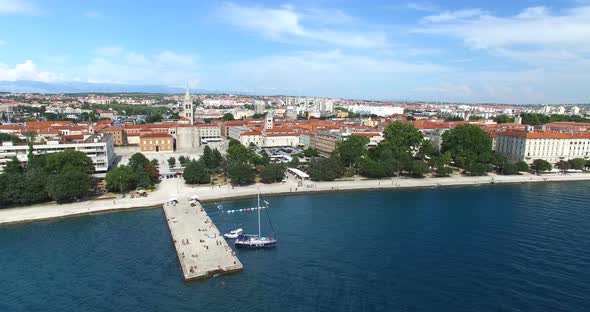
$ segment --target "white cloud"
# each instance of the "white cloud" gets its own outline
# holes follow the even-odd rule
[[[0,46],[7,44],[7,42],[3,40],[0,40]]]
[[[33,14],[37,14],[41,11],[36,5],[26,0],[0,0],[0,15],[24,14],[28,15]]]
[[[32,80],[36,81],[49,82],[55,81],[61,79],[60,75],[54,73],[43,71],[38,70],[35,64],[30,60],[28,60],[20,64],[16,64],[14,68],[8,66],[0,63],[0,81]]]
[[[462,9],[464,10],[450,11],[445,11],[435,15],[430,15],[423,18],[424,21],[433,23],[437,23],[450,22],[469,18],[478,17],[484,14],[484,11],[477,9]]]
[[[405,4],[405,6],[410,9],[418,11],[429,12],[435,11],[437,10],[437,6],[429,2],[410,2]]]
[[[226,22],[242,29],[256,32],[267,38],[276,40],[312,42],[355,48],[377,48],[389,46],[386,34],[379,31],[365,31],[351,30],[347,31],[325,28],[326,26],[336,24],[340,26],[354,22],[355,19],[338,10],[320,10],[316,9],[304,11],[296,11],[292,5],[286,5],[276,8],[267,8],[259,6],[244,6],[233,3],[226,3],[221,7],[220,17]]]
[[[590,5],[566,10],[559,14],[550,14],[548,9],[539,7],[529,8],[514,16],[500,17],[486,14],[472,16],[472,19],[463,20],[447,19],[435,24],[426,25],[415,32],[445,35],[460,38],[471,48],[485,49],[523,45],[577,48],[586,50],[590,50]]]

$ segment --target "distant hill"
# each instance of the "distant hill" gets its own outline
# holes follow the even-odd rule
[[[185,93],[183,88],[156,85],[137,85],[125,84],[103,83],[75,82],[56,82],[52,83],[33,81],[20,80],[16,81],[0,81],[0,92],[29,93],[118,93],[127,92],[150,93],[159,93],[172,94]],[[196,94],[219,94],[224,92],[213,91],[198,89],[191,89],[191,93]]]

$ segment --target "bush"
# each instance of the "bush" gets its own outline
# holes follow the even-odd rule
[[[384,165],[382,163],[378,162],[368,159],[369,160],[365,160],[361,168],[360,173],[361,175],[365,177],[379,179],[387,176],[386,173]]]
[[[188,164],[184,170],[183,175],[184,179],[187,184],[205,184],[210,183],[210,175],[205,165],[201,161],[197,161],[193,160]]]
[[[171,157],[168,159],[168,163],[170,167],[173,167],[176,163],[176,158],[172,157]]]
[[[515,175],[519,172],[517,164],[505,163],[501,172],[504,175]]]
[[[277,164],[268,164],[261,170],[260,174],[261,182],[266,183],[273,183],[278,182],[283,180],[285,176],[285,168],[283,165]]]
[[[524,161],[519,161],[516,163],[517,169],[520,172],[526,172],[530,169],[529,168],[528,164]]]
[[[232,164],[229,171],[229,174],[232,184],[241,185],[245,185],[253,183],[255,179],[255,170],[249,165],[245,163],[239,162],[235,162],[237,163]]]
[[[490,165],[489,164],[479,163],[474,163],[472,164],[467,166],[466,170],[465,170],[467,175],[472,176],[485,176],[491,169]]]
[[[548,162],[544,160],[540,159],[535,159],[537,160],[534,160],[531,166],[531,169],[538,171],[549,171],[552,169],[552,165]]]

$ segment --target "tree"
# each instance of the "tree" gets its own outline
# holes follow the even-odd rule
[[[232,184],[239,185],[245,185],[253,183],[255,179],[255,172],[253,168],[249,164],[241,162],[236,162],[231,165],[229,172],[230,177]]]
[[[300,162],[299,157],[295,156],[294,156],[289,164],[290,167],[294,168],[298,168],[300,164]]]
[[[477,162],[473,162],[473,163],[468,164],[465,169],[465,173],[470,176],[485,176],[491,169],[489,164],[481,163]]]
[[[274,164],[272,163],[267,165],[261,170],[260,175],[261,181],[264,183],[275,183],[284,179],[285,175],[285,171],[286,169],[284,165],[280,164]]]
[[[256,159],[256,155],[255,154],[254,149],[245,147],[245,146],[238,142],[237,144],[230,144],[227,151],[227,157],[230,162],[238,162],[254,164]]]
[[[574,158],[576,159],[572,159],[568,160],[569,163],[571,168],[577,170],[583,170],[585,166],[586,161],[582,158]]]
[[[542,171],[540,172],[546,171],[550,171],[552,168],[551,164],[548,162],[544,160],[540,159],[535,159],[537,160],[534,160],[530,168],[536,171]]]
[[[81,198],[89,193],[92,188],[92,180],[90,175],[70,168],[65,171],[53,175],[49,177],[49,182],[47,186],[47,190],[49,197],[59,203],[73,201]]]
[[[570,162],[562,160],[555,164],[555,167],[561,169],[559,170],[565,171],[571,169],[571,165]]]
[[[416,151],[422,143],[423,139],[422,133],[411,124],[405,124],[401,122],[397,121],[391,124],[384,129],[384,141],[388,143],[395,149],[399,149],[407,152]]]
[[[519,161],[516,163],[517,169],[520,172],[526,172],[530,169],[529,168],[528,164],[524,161]]]
[[[371,159],[365,159],[362,164],[360,172],[361,175],[365,177],[377,179],[383,178],[387,176],[385,168],[383,163],[375,161]]]
[[[188,163],[190,162],[190,158],[188,157],[182,156],[181,154],[178,159],[180,164],[183,166],[184,166]]]
[[[311,179],[315,181],[332,181],[340,177],[344,174],[344,167],[340,161],[340,160],[335,157],[331,157],[326,159],[322,158],[314,158],[310,163],[308,171]]]
[[[154,114],[150,115],[145,118],[145,122],[148,123],[152,123],[161,122],[162,120],[162,115],[160,114]]]
[[[192,160],[186,167],[183,174],[185,182],[188,184],[205,184],[210,183],[210,175],[208,169],[205,164],[201,161]]]
[[[222,166],[224,159],[222,155],[216,147],[213,151],[212,158],[212,168],[215,170],[219,169]]]
[[[436,146],[429,140],[423,140],[423,141],[419,148],[418,152],[417,157],[423,160],[427,158],[431,157],[436,154],[437,154],[438,151]]]
[[[53,174],[57,174],[66,171],[79,171],[88,174],[94,173],[94,166],[91,159],[82,152],[74,150],[68,149],[58,153],[54,153],[47,155],[47,160],[46,169],[48,173]]]
[[[417,178],[423,178],[426,173],[430,172],[430,167],[422,160],[414,160],[411,164],[409,171],[410,175]]]
[[[233,114],[229,113],[225,113],[222,117],[222,120],[226,121],[230,121],[235,119],[234,118]]]
[[[337,153],[339,154],[340,158],[348,168],[354,167],[357,162],[361,159],[367,155],[367,145],[369,142],[369,138],[361,136],[355,136],[353,135],[344,141],[340,142],[336,148]]]
[[[308,147],[308,148],[304,150],[304,156],[307,157],[318,157],[319,155],[318,151],[315,149],[311,147]]]
[[[585,164],[585,168],[588,169],[590,168],[590,160],[586,160]]]
[[[213,152],[211,148],[207,145],[204,148],[203,153],[200,159],[200,160],[207,169],[211,170],[215,169],[213,166]]]
[[[174,167],[174,166],[176,163],[176,159],[175,157],[171,157],[168,159],[168,163],[170,167]]]
[[[106,184],[106,188],[108,191],[117,193],[120,192],[125,192],[136,189],[137,185],[137,176],[129,166],[122,165],[115,168],[108,172],[105,178]]]
[[[504,175],[515,175],[519,173],[518,166],[517,164],[513,163],[507,163],[503,165],[501,174],[502,173]]]
[[[450,152],[456,165],[460,167],[465,168],[472,163],[478,162],[483,163],[489,162],[490,158],[492,155],[492,140],[488,134],[485,131],[478,127],[473,125],[460,125],[445,132],[442,136],[443,141],[441,149],[441,153]]]
[[[508,115],[502,114],[504,115],[499,115],[492,118],[494,121],[500,124],[505,123],[510,123],[514,122],[514,117],[509,117]]]

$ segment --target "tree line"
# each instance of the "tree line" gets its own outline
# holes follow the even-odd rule
[[[25,205],[44,202],[53,200],[59,203],[75,201],[91,194],[95,191],[96,181],[92,176],[94,169],[92,162],[84,153],[73,150],[66,150],[61,152],[44,155],[34,155],[30,151],[27,162],[24,166],[15,156],[9,161],[0,176],[0,205]]]

